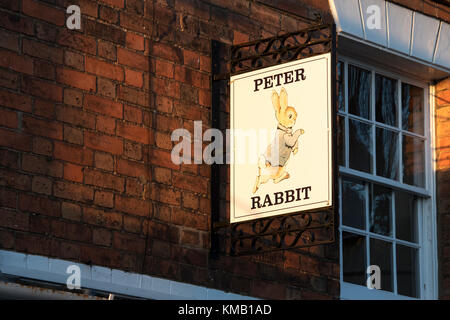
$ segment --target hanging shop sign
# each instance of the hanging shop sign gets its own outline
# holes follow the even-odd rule
[[[333,190],[332,119],[333,115],[332,98],[332,59],[331,52],[231,76],[230,81],[230,124],[231,134],[230,159],[230,222],[234,223],[298,212],[329,208],[333,206]]]

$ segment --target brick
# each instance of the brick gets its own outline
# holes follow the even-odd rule
[[[19,7],[20,3],[19,1],[1,0],[0,1],[0,7],[3,8],[14,11],[19,11]]]
[[[89,132],[85,132],[85,145],[90,148],[101,151],[108,152],[118,155],[122,154],[123,150],[123,142],[119,139],[114,137],[106,136],[108,135],[97,134]]]
[[[131,141],[125,141],[124,144],[124,155],[129,158],[136,160],[142,160],[142,147],[140,144],[129,142]]]
[[[37,39],[39,39],[50,42],[55,43],[57,38],[58,32],[60,30],[53,25],[48,24],[45,22],[37,20],[37,22],[35,19],[34,25],[35,35]]]
[[[10,210],[0,209],[0,226],[6,228],[17,230],[25,231],[29,230],[29,215],[24,213],[14,211]]]
[[[136,71],[128,69],[125,69],[125,82],[126,84],[140,88],[142,88],[143,84],[143,73],[141,72]]]
[[[137,197],[142,197],[143,195],[143,185],[140,181],[140,180],[128,177],[126,180],[126,194],[129,195]]]
[[[19,77],[17,73],[6,70],[0,70],[0,87],[2,87],[10,89],[17,90],[19,83]]]
[[[88,34],[98,38],[116,43],[123,45],[125,45],[125,31],[115,27],[115,26],[98,22],[91,20],[87,20],[83,20],[84,26],[84,31]]]
[[[17,192],[3,188],[0,188],[0,207],[4,207],[9,208],[16,209],[17,205]]]
[[[34,108],[33,113],[36,115],[47,118],[48,119],[55,119],[55,110],[54,103],[52,102],[47,101],[38,99],[35,99]]]
[[[0,26],[9,30],[10,30],[30,35],[33,35],[33,25],[32,21],[29,20],[31,19],[24,18],[18,15],[5,12],[0,12]]]
[[[2,30],[0,30],[0,47],[14,51],[18,52],[19,50],[19,38],[17,34],[15,34]]]
[[[23,171],[26,171],[44,175],[48,175],[54,177],[62,177],[63,166],[62,163],[44,157],[27,154],[22,154],[22,164],[21,166]]]
[[[176,172],[174,172],[173,177],[173,185],[179,188],[195,192],[202,193],[206,194],[208,191],[208,185],[206,179],[196,176],[192,176]]]
[[[17,112],[10,111],[6,109],[0,108],[0,126],[11,128],[13,128],[13,129],[18,127],[18,119]]]
[[[183,207],[190,209],[197,210],[199,205],[199,201],[198,196],[192,193],[188,192],[183,192],[182,195],[182,201]]]
[[[142,113],[141,109],[126,105],[124,107],[124,119],[135,123],[142,123]]]
[[[57,68],[57,81],[64,84],[84,90],[89,91],[96,91],[96,77],[89,75],[73,70],[61,68]]]
[[[23,116],[23,129],[25,133],[29,133],[58,140],[62,140],[63,136],[63,132],[62,125],[59,123],[49,121],[45,121],[27,116]]]
[[[52,181],[49,179],[45,177],[37,176],[33,176],[32,181],[32,192],[49,195],[51,195],[52,191]]]
[[[199,233],[198,231],[188,230],[181,230],[180,235],[180,242],[184,244],[185,245],[190,245],[199,247],[201,246],[201,242]]]
[[[124,250],[128,252],[144,253],[145,247],[145,240],[136,235],[118,232],[116,231],[113,235],[113,246],[118,249],[120,250]]]
[[[64,179],[72,181],[81,183],[83,180],[83,167],[81,166],[69,163],[65,163],[64,166]]]
[[[97,116],[96,125],[96,129],[101,132],[107,133],[113,135],[115,135],[116,125],[116,119],[114,118],[98,115]]]
[[[141,223],[140,219],[135,217],[129,216],[125,216],[123,217],[124,229],[125,231],[133,233],[140,233],[141,231]]]
[[[67,29],[62,29],[58,34],[57,39],[57,43],[63,46],[66,46],[79,51],[95,55],[97,50],[97,43],[95,38],[85,35],[79,34]]]
[[[114,61],[118,60],[117,59],[117,55],[116,46],[112,43],[99,40],[98,43],[98,55],[103,58]]]
[[[126,37],[126,45],[127,47],[135,50],[142,51],[144,50],[144,37],[141,36],[133,33],[127,32]]]
[[[122,103],[115,102],[107,99],[92,95],[86,95],[85,100],[84,107],[89,110],[102,114],[114,117],[121,119],[123,116],[123,107]]]
[[[179,165],[174,164],[171,159],[171,152],[156,149],[152,148],[149,154],[149,159],[150,163],[154,165],[176,170],[179,169]]]
[[[118,49],[117,47],[118,62],[121,64],[144,71],[148,71],[149,67],[148,58],[143,54],[136,53],[119,47]]]
[[[120,26],[128,30],[134,31],[140,33],[151,34],[153,29],[151,19],[149,19],[141,17],[125,12],[121,12],[120,15]]]
[[[120,8],[124,8],[124,0],[100,0],[100,2],[106,3],[106,4]]]
[[[108,23],[115,24],[119,21],[118,20],[119,15],[117,11],[111,8],[104,6],[100,6],[99,16],[101,20],[104,20],[108,22]]]
[[[0,135],[2,138],[1,144],[2,146],[12,148],[17,150],[26,151],[30,151],[32,147],[32,140],[30,136],[14,132],[0,128]]]
[[[62,10],[49,6],[48,5],[31,0],[23,0],[22,5],[22,10],[24,14],[46,21],[52,24],[55,24],[62,27],[65,23],[65,14]]]
[[[137,126],[132,125],[121,122],[120,121],[117,125],[117,135],[132,141],[139,142],[145,144],[150,144],[151,140],[151,132],[148,128]]]
[[[14,233],[6,230],[0,230],[0,247],[6,249],[12,249],[14,246]]]
[[[4,90],[0,90],[0,105],[1,105],[18,110],[26,112],[31,113],[32,110],[31,105],[31,100],[29,97],[11,92]]]
[[[29,77],[22,77],[22,85],[21,87],[23,92],[39,97],[43,98],[48,100],[57,101],[57,102],[62,101],[62,89],[61,87],[49,82],[43,81]]]
[[[182,209],[178,209],[173,210],[171,217],[171,222],[175,224],[196,229],[204,231],[209,231],[209,221],[208,216],[196,213],[192,213]]]
[[[70,162],[76,164],[88,166],[93,164],[93,151],[77,146],[69,144],[62,142],[54,141],[54,158]]]
[[[110,154],[106,153],[99,152],[95,152],[94,159],[94,161],[95,167],[109,171],[113,171],[114,163],[113,157]]]
[[[111,189],[121,192],[125,191],[124,190],[124,179],[115,175],[94,170],[85,168],[84,173],[84,180],[85,184],[92,185],[99,187]]]
[[[113,193],[104,191],[98,191],[98,189],[95,193],[94,198],[94,203],[100,206],[110,208],[114,207],[114,197]]]
[[[119,86],[118,99],[123,100],[133,104],[136,104],[141,106],[148,107],[149,101],[149,99],[147,93],[142,91],[139,91],[134,88],[124,86],[120,85],[122,86]]]
[[[173,100],[167,97],[158,95],[157,97],[156,95],[156,106],[157,110],[166,113],[172,113],[173,105]]]
[[[77,241],[86,242],[90,242],[92,238],[92,232],[89,227],[82,224],[70,222],[66,222],[54,220],[51,224],[51,231],[53,236],[60,238]]]
[[[112,241],[112,232],[104,229],[94,229],[93,232],[93,243],[97,245],[106,246],[110,246]]]
[[[64,141],[66,141],[70,143],[81,145],[83,145],[83,131],[80,129],[75,128],[67,125],[64,125],[63,132],[64,137]]]
[[[162,60],[156,60],[155,63],[155,70],[157,75],[171,79],[174,78],[174,66],[172,63]]]
[[[33,61],[30,57],[22,56],[8,50],[0,49],[0,67],[7,68],[19,72],[29,74],[33,74]]]
[[[51,62],[40,60],[35,59],[34,62],[33,71],[33,75],[37,77],[42,78],[49,80],[54,80],[55,78],[55,67]]]
[[[64,64],[68,66],[76,69],[80,71],[84,71],[84,56],[80,54],[73,52],[69,51],[65,51],[64,56]]]
[[[149,170],[146,165],[136,162],[122,159],[118,159],[117,164],[117,172],[124,175],[129,176],[138,177],[147,177],[149,174]]]
[[[82,214],[81,207],[78,205],[72,203],[66,202],[62,202],[61,207],[61,216],[65,219],[76,221],[81,221]]]
[[[86,57],[86,71],[97,75],[115,80],[119,81],[123,81],[124,75],[123,68],[119,66],[103,61],[95,59],[90,57]]]
[[[23,53],[36,57],[50,61],[57,64],[63,64],[63,51],[58,48],[49,46],[43,43],[25,38],[22,42],[22,47]]]
[[[74,106],[81,107],[83,102],[83,95],[81,91],[76,90],[68,88],[65,88],[64,91],[64,95],[63,102],[66,104]]]
[[[93,225],[119,230],[122,226],[122,215],[116,212],[106,211],[96,209],[89,207],[85,207],[83,214],[83,222]]]
[[[178,243],[179,239],[179,230],[176,226],[171,226],[167,224],[154,221],[150,221],[148,225],[148,233],[151,238],[155,238],[161,240],[168,241],[166,242]]]
[[[172,62],[175,63],[181,64],[184,60],[184,56],[182,50],[178,48],[167,45],[159,42],[154,44],[151,49],[151,53],[152,55]]]
[[[150,216],[151,212],[152,212],[152,208],[149,201],[140,200],[133,198],[129,198],[125,197],[117,196],[115,200],[115,209],[123,212],[138,216],[146,217]]]
[[[171,170],[170,170],[166,168],[155,167],[154,170],[154,178],[156,182],[163,183],[169,185],[171,185]]]
[[[203,71],[210,73],[211,71],[211,59],[212,58],[201,55],[200,58],[200,70]]]
[[[198,53],[193,51],[187,50],[183,50],[183,55],[184,65],[189,66],[193,68],[199,69],[200,65],[200,57]]]
[[[55,181],[53,191],[54,196],[61,198],[73,200],[78,201],[93,201],[93,190],[89,187],[83,185],[79,185],[67,182]]]
[[[22,174],[21,174],[7,170],[0,169],[0,186],[10,187],[13,188],[26,191],[31,189],[31,180],[29,176]]]
[[[67,259],[72,260],[79,261],[80,257],[80,246],[77,244],[70,242],[68,242],[60,241],[60,250],[59,257],[62,259]]]
[[[15,243],[15,250],[19,252],[23,252],[37,255],[41,255],[49,257],[54,257],[59,255],[59,244],[56,240],[41,236],[33,235],[26,233],[17,233]]]
[[[83,246],[81,249],[80,257],[81,261],[90,264],[108,266],[112,268],[119,268],[121,265],[121,254],[117,250],[113,250],[108,248],[104,248],[96,246],[95,247]]]
[[[90,129],[95,129],[95,115],[89,114],[78,108],[74,108],[66,106],[57,106],[56,110],[57,120],[75,125],[75,126],[79,126]]]
[[[55,201],[45,197],[41,197],[34,194],[34,195],[23,194],[19,194],[19,201],[18,199],[19,209],[23,212],[30,212],[53,217],[60,217],[60,205],[58,201]]]
[[[97,90],[98,94],[114,99],[116,96],[116,87],[115,83],[109,80],[101,78],[97,78]]]
[[[0,149],[0,166],[9,167],[7,168],[14,169],[19,169],[19,153],[12,151],[4,149]]]
[[[171,81],[167,79],[153,78],[152,81],[152,91],[153,91],[157,94],[163,95],[174,98],[179,99],[180,97],[180,86],[179,82],[173,81]]]

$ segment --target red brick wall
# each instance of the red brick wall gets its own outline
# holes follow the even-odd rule
[[[313,4],[329,20],[328,1],[262,1],[279,7],[275,10],[255,1],[193,0],[69,0],[0,0],[0,248],[54,257],[148,274],[264,298],[338,298],[339,292],[338,245],[316,247],[302,251],[270,254],[244,258],[222,257],[217,260],[209,259],[210,201],[210,167],[206,165],[174,165],[170,158],[172,130],[182,127],[192,130],[194,120],[202,120],[208,128],[211,124],[211,72],[210,41],[214,39],[231,44],[299,29],[306,24],[296,18],[295,13],[313,18]],[[71,4],[79,4],[82,12],[82,31],[67,30],[65,8]]]
[[[436,107],[435,123],[436,129],[436,156],[437,160],[436,169],[436,186],[438,226],[438,249],[440,298],[450,299],[450,192],[450,128],[449,124],[450,114],[450,77],[439,82],[435,87],[436,93],[436,97],[435,101]]]

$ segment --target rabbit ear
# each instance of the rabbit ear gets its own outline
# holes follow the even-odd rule
[[[279,99],[281,107],[281,111],[283,111],[287,108],[288,104],[288,98],[286,90],[285,91],[284,87],[283,87],[280,92],[280,99]]]
[[[278,113],[280,110],[280,100],[278,95],[276,91],[274,90],[273,89],[272,96],[272,102],[274,110]]]

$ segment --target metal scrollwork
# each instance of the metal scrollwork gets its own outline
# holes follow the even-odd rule
[[[292,61],[297,59],[304,58],[330,51],[332,42],[332,37],[331,26],[327,24],[320,24],[300,31],[289,33],[274,37],[232,46],[231,51],[231,73],[236,74],[274,65],[284,62]]]

